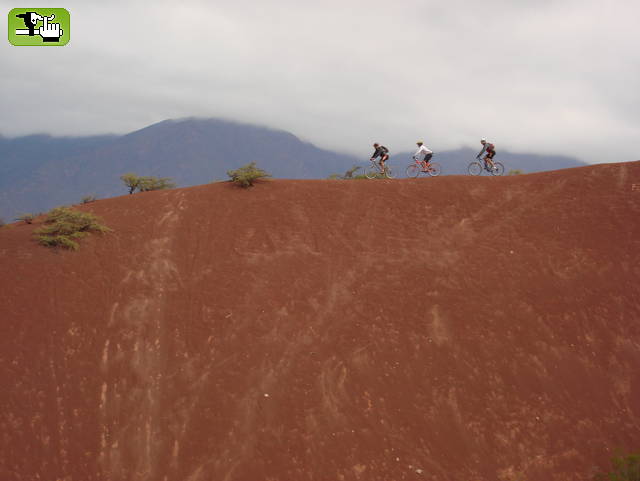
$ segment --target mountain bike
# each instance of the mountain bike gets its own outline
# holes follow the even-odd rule
[[[483,171],[486,171],[492,175],[497,176],[503,175],[504,171],[504,167],[502,163],[493,161],[494,166],[493,169],[489,167],[488,162],[477,159],[480,161],[475,161],[471,162],[468,166],[468,173],[475,176],[480,175]]]
[[[370,165],[364,168],[364,174],[368,179],[372,179],[378,177],[383,176],[389,179],[393,179],[393,174],[390,168],[385,161],[384,173],[377,161],[370,159]]]
[[[433,177],[438,176],[441,172],[441,167],[439,163],[430,161],[425,163],[426,162],[414,159],[414,163],[410,164],[406,169],[406,173],[407,177],[414,178],[422,174],[428,175]]]

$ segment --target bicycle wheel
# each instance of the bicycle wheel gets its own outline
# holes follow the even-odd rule
[[[504,171],[504,165],[499,162],[494,162],[494,168],[491,172],[491,174],[495,176],[499,176],[503,175]]]
[[[385,175],[387,179],[393,179],[393,173],[390,167],[389,166],[385,166]]]
[[[433,177],[440,175],[441,171],[441,167],[439,163],[434,162],[430,162],[428,174]]]
[[[480,175],[483,169],[483,166],[478,162],[473,162],[469,164],[468,169],[468,173],[475,176]]]
[[[368,179],[372,179],[376,177],[380,172],[378,168],[374,165],[370,165],[364,169],[364,174]]]
[[[406,173],[407,177],[412,178],[414,178],[418,176],[420,172],[420,167],[416,164],[414,163],[409,165],[406,169]]]

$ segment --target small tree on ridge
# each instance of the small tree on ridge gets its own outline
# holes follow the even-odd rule
[[[237,169],[227,171],[227,175],[231,178],[232,181],[245,188],[252,186],[255,181],[262,178],[271,177],[271,175],[264,171],[256,167],[256,162],[251,162],[251,163]]]
[[[176,184],[169,178],[159,178],[152,176],[139,176],[133,173],[127,173],[120,176],[121,179],[129,190],[129,194],[133,194],[137,190],[140,192],[175,188]]]

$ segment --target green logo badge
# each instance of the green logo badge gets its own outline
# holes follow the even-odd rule
[[[8,39],[11,44],[17,46],[62,46],[68,44],[70,37],[70,14],[65,8],[14,8],[9,12],[8,19]]]

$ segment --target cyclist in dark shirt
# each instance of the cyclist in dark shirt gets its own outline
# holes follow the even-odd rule
[[[382,172],[385,172],[385,163],[389,158],[389,150],[384,146],[374,142],[373,146],[375,150],[370,159],[372,161],[378,157],[380,157],[379,164]]]
[[[482,138],[480,143],[484,146],[477,156],[479,160],[482,154],[486,152],[484,159],[485,164],[485,168],[489,168],[492,170],[496,168],[492,160],[496,153],[495,149],[495,145],[493,143],[489,142],[484,138]]]

